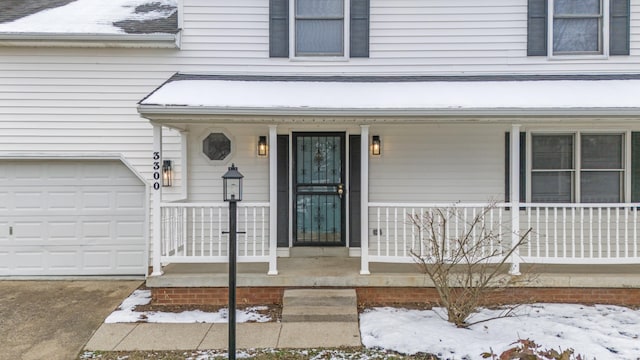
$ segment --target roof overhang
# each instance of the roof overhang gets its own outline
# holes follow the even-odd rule
[[[175,124],[210,120],[214,118],[221,121],[274,122],[292,121],[303,118],[362,118],[363,122],[390,121],[394,119],[418,122],[468,120],[512,121],[516,118],[612,118],[637,120],[640,115],[640,78],[500,80],[476,78],[470,79],[381,78],[255,77],[227,77],[182,75],[178,74],[140,101],[138,111],[144,117],[158,123]]]
[[[111,34],[59,33],[0,33],[0,47],[71,47],[94,48],[161,48],[174,49],[179,47],[180,43],[180,32],[173,34],[164,33],[150,34]]]

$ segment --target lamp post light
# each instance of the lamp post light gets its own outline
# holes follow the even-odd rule
[[[237,202],[242,201],[242,183],[243,175],[238,170],[233,163],[226,173],[222,176],[223,182],[223,198],[225,202],[229,202],[229,276],[229,295],[228,336],[229,344],[228,346],[229,360],[236,360],[236,345],[235,341],[236,331],[236,272],[237,254],[236,247],[237,225]]]

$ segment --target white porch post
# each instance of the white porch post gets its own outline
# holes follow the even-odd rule
[[[268,143],[269,147],[269,199],[270,203],[269,218],[270,223],[269,232],[269,266],[268,275],[278,275],[277,266],[277,200],[277,159],[278,155],[277,148],[277,125],[269,125],[269,139]]]
[[[512,124],[510,135],[510,201],[511,213],[512,247],[516,246],[520,237],[520,220],[519,216],[520,202],[520,124]],[[512,275],[520,275],[520,266],[519,249],[517,249],[512,253],[511,260],[511,267],[509,273]]]
[[[369,188],[368,184],[369,174],[369,125],[361,125],[361,207],[360,205],[361,217],[361,268],[360,275],[370,275],[369,267],[368,252],[369,254],[368,237],[369,209],[368,210],[369,196]]]
[[[157,124],[152,124],[153,128],[153,142],[152,165],[152,197],[151,197],[153,205],[152,210],[152,233],[153,251],[152,272],[151,276],[158,276],[162,275],[161,258],[162,235],[161,218],[162,184],[161,168],[162,166],[162,126]]]

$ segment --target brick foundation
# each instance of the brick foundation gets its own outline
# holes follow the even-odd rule
[[[207,304],[210,305],[224,305],[228,304],[228,292],[226,287],[222,288],[176,287],[167,287],[165,288],[151,288],[152,292],[152,304],[163,305]],[[281,304],[284,291],[283,287],[240,287],[236,289],[236,301],[238,305],[254,305]]]
[[[634,288],[513,288],[497,292],[487,298],[486,305],[514,303],[530,303],[539,302],[562,303],[602,304],[608,304],[632,306],[640,306],[640,289]],[[438,296],[435,288],[399,287],[361,287],[356,289],[359,304],[367,306],[376,305],[431,304],[438,304]],[[152,288],[152,303],[159,305],[173,305],[196,304],[223,305],[228,304],[228,295],[227,288],[198,288],[176,287],[174,288]],[[239,287],[236,294],[238,305],[252,305],[281,304],[285,287]]]
[[[543,302],[552,303],[609,304],[631,306],[640,306],[640,289],[622,288],[511,288],[495,292],[488,296],[484,305],[510,304]],[[371,288],[357,288],[358,301],[362,304],[369,305],[388,305],[417,303],[438,304],[439,298],[435,288]]]

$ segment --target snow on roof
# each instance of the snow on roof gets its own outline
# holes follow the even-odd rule
[[[145,33],[175,33],[177,29],[177,0],[76,0],[62,6],[51,8],[35,7],[33,11],[39,11],[10,22],[0,23],[0,33],[45,33],[68,34],[106,34]],[[25,12],[31,11],[27,8]]]
[[[270,81],[196,80],[188,79],[167,82],[139,103],[141,112],[153,108],[206,108],[217,113],[240,113],[244,110],[283,110],[292,112],[311,113],[315,110],[335,110],[336,114],[343,110],[372,113],[393,110],[406,111],[461,110],[530,109],[537,110],[564,109],[639,109],[640,80],[548,80],[526,81],[408,81],[359,82],[327,81]]]

